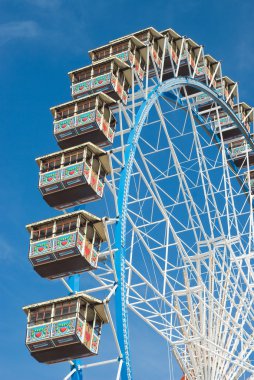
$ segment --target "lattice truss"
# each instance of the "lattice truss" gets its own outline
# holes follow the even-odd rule
[[[176,358],[188,379],[236,379],[254,374],[253,341],[254,336],[253,323],[253,296],[254,276],[252,268],[254,259],[252,198],[249,172],[250,168],[247,141],[242,166],[234,165],[229,144],[224,142],[220,126],[220,138],[215,136],[211,118],[198,113],[194,98],[188,95],[185,86],[171,91],[172,98],[167,94],[157,100],[146,118],[136,150],[128,197],[126,232],[126,268],[127,306],[169,343]],[[154,79],[148,78],[148,67],[143,84],[132,70],[132,89],[126,106],[119,104],[113,110],[118,122],[118,129],[110,156],[113,171],[106,181],[105,206],[110,219],[106,222],[110,244],[100,254],[100,264],[97,271],[89,273],[98,284],[98,290],[112,290],[116,279],[113,259],[115,250],[114,224],[119,216],[117,201],[121,173],[125,164],[124,155],[129,134],[134,126],[138,108],[149,93],[162,79],[163,66],[159,71],[148,49],[155,74]],[[164,58],[171,53],[165,41]],[[174,65],[174,76],[178,75],[179,66]]]

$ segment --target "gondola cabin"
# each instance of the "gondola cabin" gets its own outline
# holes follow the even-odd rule
[[[238,86],[237,82],[233,81],[232,79],[227,76],[223,76],[222,79],[223,93],[224,99],[233,109],[233,107],[235,103],[239,103],[238,92]]]
[[[205,66],[204,50],[202,46],[198,44],[193,40],[189,38],[186,41],[189,54],[189,61],[191,72],[192,77],[200,81],[205,80],[205,70],[200,69]]]
[[[166,36],[168,43],[168,51],[165,58],[163,80],[169,79],[174,76],[191,76],[191,67],[192,57],[189,52],[188,47],[187,39],[176,32],[172,29],[168,29],[161,32],[163,36]],[[192,43],[189,38],[189,49]]]
[[[224,141],[234,140],[242,136],[242,132],[233,121],[231,117],[226,114],[223,110],[220,110],[219,115],[219,121],[216,114],[213,118],[214,126],[214,130],[220,139],[220,129],[221,127],[221,132],[223,136]],[[245,128],[248,132],[253,131],[253,108],[245,103],[239,103],[232,106],[233,110],[236,114],[242,123]],[[252,129],[251,127],[252,124]]]
[[[229,148],[228,150],[231,158],[234,162],[237,167],[244,167],[248,166],[248,161],[250,165],[254,165],[254,151],[249,144],[245,139],[244,137],[243,137],[236,141],[234,141],[229,143]],[[252,140],[254,136],[252,134]]]
[[[44,199],[50,206],[60,210],[77,205],[93,201],[102,198],[104,187],[104,178],[111,171],[110,167],[108,154],[100,148],[91,143],[86,143],[81,145],[41,157],[36,160],[40,168],[39,181],[39,187]]]
[[[218,95],[223,95],[223,87],[222,78],[221,63],[217,61],[210,55],[204,55],[204,66],[201,65],[197,70],[199,70],[199,75],[195,77],[198,81],[205,83],[212,89],[218,93]],[[207,114],[211,115],[217,112],[218,107],[215,107],[214,101],[212,100],[210,96],[202,92],[200,92],[193,95],[193,100],[198,109],[200,114],[208,115]]]
[[[213,88],[216,88],[216,84],[221,81],[221,77],[222,73],[221,68],[221,63],[213,58],[211,55],[204,55],[204,58],[200,61],[198,62],[198,66],[195,73],[195,78]]]
[[[129,66],[134,68],[139,78],[143,81],[146,64],[146,54],[147,48],[143,42],[133,36],[129,36],[119,39],[114,42],[110,42],[108,45],[89,51],[89,54],[91,58],[93,63],[111,57],[115,57],[128,64]]]
[[[127,94],[132,82],[131,68],[126,63],[115,57],[113,58],[108,58],[102,61],[97,62],[91,65],[69,72],[69,76],[72,84],[71,88],[72,90],[72,95],[74,99],[98,92],[103,92],[115,100],[119,100],[126,104],[127,104]]]
[[[59,146],[63,149],[75,146],[87,142],[91,142],[96,145],[102,147],[107,146],[113,143],[116,121],[109,107],[115,103],[115,100],[111,98],[107,95],[102,93],[98,93],[53,107],[50,109],[54,118],[54,134]]]
[[[37,273],[42,277],[52,279],[65,276],[92,270],[97,268],[99,250],[102,242],[106,241],[105,228],[101,219],[85,211],[78,211],[52,218],[25,226],[30,234],[29,259]]]
[[[242,123],[243,125],[249,133],[253,133],[254,129],[253,127],[254,127],[253,121],[254,119],[254,108],[250,106],[246,103],[244,102],[240,102],[242,103],[235,104],[233,107],[234,112],[235,112]]]
[[[38,362],[50,364],[73,359],[93,356],[98,354],[102,325],[108,321],[104,306],[102,301],[82,293],[77,294],[40,303],[30,305],[23,308],[27,316],[26,345],[31,354]]]
[[[164,43],[163,35],[155,29],[152,27],[150,27],[143,30],[134,33],[132,34],[147,46],[150,46],[150,50],[149,71],[149,77],[151,77],[155,76],[156,72],[156,70],[161,69],[162,65],[163,49],[163,41]]]

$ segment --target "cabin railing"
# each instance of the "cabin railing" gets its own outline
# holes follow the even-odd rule
[[[202,92],[200,93],[196,96],[196,101],[199,102],[205,103],[206,102],[214,102],[210,96],[207,94]],[[216,89],[213,90],[216,91],[218,95],[222,95],[223,94],[223,90],[222,87],[220,87]]]
[[[63,338],[66,336],[65,342],[61,339],[61,343],[69,343],[67,336],[75,334],[80,338],[81,342],[85,344],[89,350],[96,354],[98,352],[99,338],[93,329],[90,324],[83,321],[75,316],[75,317],[58,320],[54,320],[53,322],[46,323],[39,325],[27,326],[27,330],[26,343],[29,344],[38,342],[38,348],[43,349],[43,341],[50,340],[48,339]]]
[[[100,75],[94,78],[93,78],[83,81],[77,83],[72,85],[72,94],[73,96],[82,94],[86,92],[93,92],[93,90],[107,85],[111,83],[112,75],[114,74],[110,73],[105,73],[107,74]]]
[[[151,49],[151,53],[155,62],[159,68],[161,68],[162,62],[161,58],[160,58],[158,53],[152,44]]]
[[[59,258],[63,258],[70,253],[66,250],[77,247],[81,253],[92,266],[96,267],[97,265],[98,256],[97,252],[94,248],[92,243],[84,236],[79,232],[76,231],[64,234],[55,236],[51,238],[43,239],[30,243],[29,258],[33,259],[39,256],[41,257],[35,261],[39,263],[40,258],[42,264],[44,260],[43,258],[49,254],[56,253]],[[64,252],[58,252],[62,250]]]
[[[223,127],[228,126],[233,124],[233,122],[230,116],[224,116],[220,118],[219,121],[217,120],[214,121],[214,129],[217,130],[218,130],[221,125],[222,129]]]
[[[71,86],[72,90],[72,96],[77,96],[81,95],[85,93],[91,93],[101,90],[99,91],[104,91],[112,89],[116,91],[125,104],[127,100],[127,93],[122,89],[121,93],[118,90],[120,84],[122,88],[122,86],[119,81],[115,76],[113,73],[107,73],[87,80],[76,83]]]
[[[73,135],[74,130],[74,135],[81,134],[85,131],[87,132],[94,128],[96,122],[100,130],[102,130],[110,142],[113,142],[114,132],[109,123],[99,111],[95,109],[73,116],[59,121],[54,121],[54,133],[57,139],[63,139]]]
[[[234,147],[229,148],[229,152],[231,157],[233,158],[239,156],[248,152],[252,150],[249,144],[244,141],[242,143]]]
[[[54,191],[54,183],[57,190],[58,189],[57,184],[60,182],[68,181],[68,185],[68,187],[75,184],[77,177],[84,176],[88,184],[92,186],[95,191],[101,196],[103,192],[104,185],[97,174],[93,171],[92,167],[83,161],[79,163],[69,165],[65,167],[44,173],[40,173],[39,185],[40,189],[46,186],[53,185],[50,189]],[[67,187],[63,182],[64,188]],[[96,181],[96,186],[94,185]],[[73,179],[73,181],[69,180]]]

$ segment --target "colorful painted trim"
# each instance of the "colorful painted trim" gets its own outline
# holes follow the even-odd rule
[[[62,180],[64,180],[78,176],[81,176],[83,173],[83,166],[84,166],[83,162],[80,163],[68,166],[62,169],[62,176],[61,174]]]
[[[39,186],[42,187],[58,182],[61,180],[61,169],[56,169],[58,170],[48,172],[46,173],[41,173],[40,175]]]
[[[82,341],[82,336],[83,332],[84,322],[82,321],[78,318],[77,323],[76,329],[76,333],[80,340]]]
[[[95,121],[95,110],[91,110],[91,111],[80,114],[77,116],[76,117],[76,126],[79,127],[83,125],[91,123]]]
[[[27,343],[29,343],[44,340],[49,339],[51,334],[51,324],[45,324],[47,325],[42,325],[33,327],[29,327],[27,330],[27,340],[26,338]]]
[[[77,240],[76,244],[81,254],[82,254],[83,248],[84,237],[83,237],[79,232],[77,236]]]
[[[29,256],[31,257],[38,256],[46,254],[53,251],[53,239],[49,239],[47,240],[39,241],[34,243],[30,243],[30,249]]]
[[[60,321],[53,323],[52,330],[52,338],[53,338],[66,335],[73,334],[75,333],[76,322],[76,318],[72,318],[74,319],[71,319]]]
[[[127,61],[129,60],[129,52],[128,50],[120,53],[115,54],[115,58],[116,57],[122,61],[126,62]]]
[[[231,157],[237,156],[243,154],[244,154],[251,149],[249,144],[244,144],[244,143],[241,145],[230,149],[230,153]]]
[[[94,331],[93,334],[92,343],[90,349],[93,353],[97,354],[98,350],[99,340],[98,336],[97,336]]]
[[[108,74],[101,75],[95,78],[93,78],[92,82],[92,86],[90,87],[95,88],[101,87],[110,83],[110,78],[111,74],[110,73]]]
[[[85,92],[90,91],[91,89],[92,80],[90,79],[73,85],[72,86],[72,95],[76,95],[81,94]]]
[[[96,190],[98,195],[101,197],[102,197],[104,188],[104,185],[100,179],[98,179],[97,188]]]
[[[54,239],[54,250],[56,251],[65,249],[73,247],[76,245],[76,232],[72,233],[71,233],[59,236]]]
[[[75,127],[75,116],[68,118],[55,122],[54,123],[54,132],[55,134],[68,130],[73,129],[71,128]]]

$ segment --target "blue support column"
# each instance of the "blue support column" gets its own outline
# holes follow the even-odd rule
[[[74,291],[69,294],[74,294],[80,290],[80,275],[78,274],[76,275],[70,276],[68,279],[68,284],[71,288]],[[77,360],[73,360],[74,365],[71,365],[71,370],[76,369],[76,370],[71,377],[72,380],[83,380],[83,374],[81,369],[78,369],[81,364],[81,361],[76,359]]]

